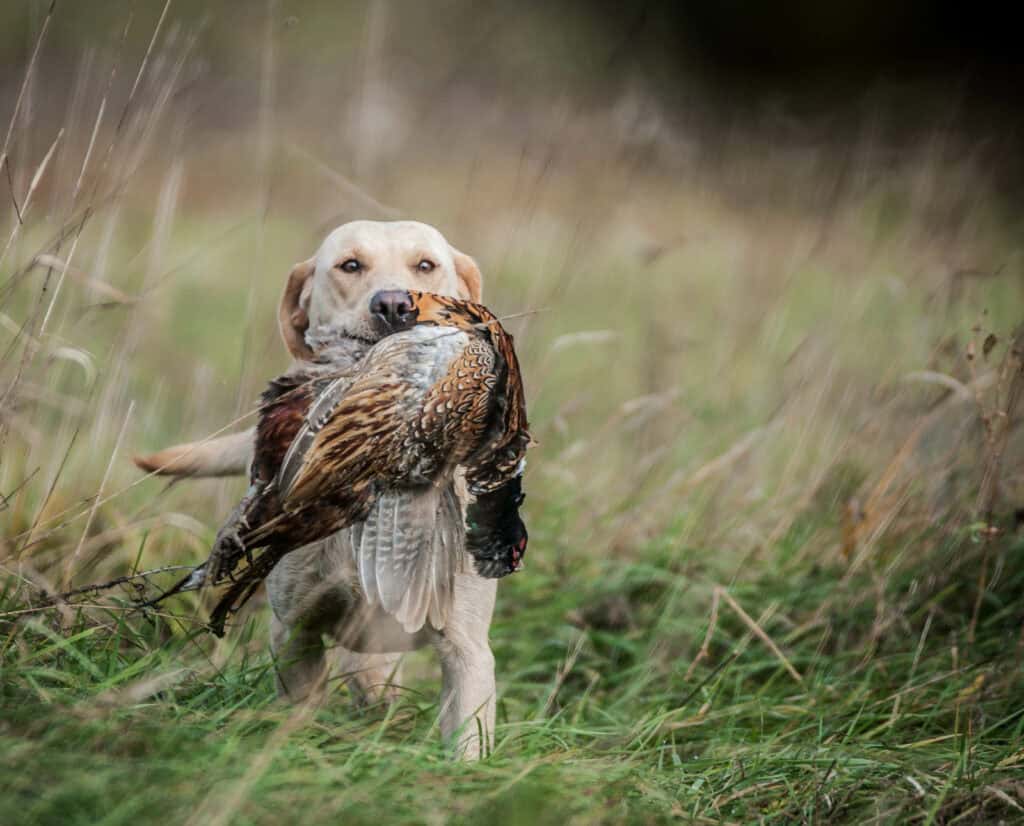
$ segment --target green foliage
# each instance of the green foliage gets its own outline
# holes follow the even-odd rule
[[[823,147],[789,152],[762,129],[753,139],[714,133],[711,146],[628,103],[566,114],[559,82],[539,83],[513,45],[541,39],[555,75],[575,82],[598,64],[599,33],[528,16],[508,28],[503,4],[493,6],[495,41],[466,39],[432,5],[307,3],[294,21],[216,9],[204,30],[188,15],[207,3],[173,4],[145,72],[140,65],[162,4],[142,4],[122,53],[110,51],[125,23],[120,5],[61,4],[13,138],[9,185],[21,204],[56,132],[46,118],[66,103],[68,125],[24,223],[5,219],[0,275],[0,494],[0,824],[557,823],[1008,823],[1024,816],[1023,548],[1017,523],[1024,436],[1011,431],[994,537],[975,517],[982,437],[974,394],[989,394],[1003,344],[969,364],[964,357],[975,324],[1006,339],[1024,304],[1018,217],[999,215],[974,158],[947,135],[927,151],[861,167]],[[327,228],[350,218],[398,215],[428,220],[481,262],[488,305],[509,318],[524,368],[534,435],[526,485],[531,547],[525,571],[502,582],[492,635],[501,694],[495,753],[476,766],[452,763],[437,738],[437,671],[429,651],[410,655],[398,706],[356,711],[337,681],[323,707],[297,710],[277,703],[260,605],[221,642],[196,632],[197,601],[182,595],[155,617],[125,613],[125,594],[86,596],[74,607],[40,609],[39,592],[202,558],[243,482],[142,480],[128,456],[244,423],[264,382],[288,363],[276,334],[276,304],[290,265],[310,254]],[[46,3],[4,10],[0,49],[14,65]],[[492,106],[491,92],[448,96],[468,63],[529,108]],[[71,197],[112,68],[121,59],[80,193]],[[72,257],[68,278],[35,256]],[[67,67],[78,65],[82,85],[65,93]],[[840,155],[871,158],[878,147],[868,144]],[[294,10],[285,2],[264,5],[284,18]]]
[[[836,567],[772,568],[732,592],[738,604],[779,606],[762,624],[803,676],[798,684],[736,614],[721,606],[708,659],[689,669],[708,624],[707,600],[686,594],[655,566],[605,563],[603,576],[567,586],[560,577],[534,570],[507,583],[493,634],[502,692],[495,752],[479,766],[448,761],[437,740],[432,679],[411,688],[393,709],[352,710],[340,689],[308,717],[274,701],[270,663],[264,653],[246,654],[253,627],[211,654],[207,642],[190,636],[169,638],[162,619],[126,622],[119,611],[77,618],[62,632],[43,618],[5,626],[0,767],[2,806],[22,824],[215,821],[272,824],[300,812],[303,820],[414,823],[429,819],[507,824],[682,819],[737,822],[923,822],[933,809],[941,823],[969,811],[982,820],[1011,817],[1024,750],[1021,669],[1007,651],[1018,650],[1024,584],[1024,542],[1001,549],[1006,578],[990,593],[974,643],[968,643],[967,585],[925,595],[910,570],[888,580],[881,599],[902,604],[900,621],[865,639],[874,608],[856,597],[864,583],[850,582],[849,596],[836,599]],[[969,580],[968,571],[955,570],[949,581]],[[955,567],[961,549],[951,549],[948,562]]]

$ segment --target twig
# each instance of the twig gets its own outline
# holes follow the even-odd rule
[[[129,304],[137,301],[138,297],[129,295],[106,282],[92,276],[80,269],[71,265],[66,261],[54,255],[44,253],[36,256],[35,260],[39,265],[57,270],[62,270],[75,281],[85,285],[106,296],[116,303]]]
[[[19,221],[14,226],[6,244],[0,254],[0,265],[4,261],[15,240],[21,231],[23,224],[23,219],[31,206],[32,198],[38,187],[59,143],[64,135],[63,127],[58,133],[47,152],[33,174],[29,187],[19,211]],[[4,163],[9,165],[9,160],[5,159]]]
[[[78,595],[106,590],[140,579],[146,579],[157,574],[183,570],[191,570],[193,566],[187,565],[170,565],[121,576],[109,581],[83,586],[57,594],[47,596],[46,599],[53,603],[60,601],[66,601],[70,598]]]
[[[56,473],[51,481],[46,494],[34,517],[32,525],[25,535],[27,541],[14,553],[15,559],[20,558],[22,552],[31,541],[32,536],[56,488],[81,429],[79,424],[73,432]]]
[[[193,569],[188,565],[169,565],[117,577],[106,582],[90,584],[55,594],[48,594],[43,590],[43,600],[39,605],[4,611],[0,611],[0,618],[9,618],[41,612],[53,608],[88,607],[115,610],[134,611],[151,608],[150,603],[133,599],[129,605],[111,605],[86,602],[71,602],[73,597],[85,595],[95,595],[131,583],[142,580],[148,584],[151,577],[161,574]],[[198,622],[197,620],[169,613],[157,612],[149,612],[157,615]]]

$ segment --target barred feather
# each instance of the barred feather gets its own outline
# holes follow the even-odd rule
[[[333,375],[322,365],[275,379],[264,396],[257,433],[252,489],[219,534],[207,568],[213,580],[230,573],[242,557],[264,548],[234,579],[213,612],[210,626],[222,632],[225,619],[244,603],[281,557],[296,548],[351,526],[354,559],[365,598],[395,616],[407,631],[414,632],[427,623],[440,630],[448,620],[455,575],[467,550],[479,561],[478,572],[499,577],[519,568],[527,538],[518,511],[523,456],[530,442],[520,373],[511,339],[491,313],[479,305],[431,295],[411,293],[419,315],[416,327],[385,337],[368,351],[363,361],[343,375]],[[452,480],[458,466],[464,466],[470,490],[489,504],[476,508],[477,525],[467,546],[461,507]]]

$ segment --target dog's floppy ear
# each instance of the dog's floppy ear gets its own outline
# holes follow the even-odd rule
[[[315,257],[294,265],[289,274],[285,290],[280,303],[278,316],[280,333],[289,352],[297,359],[310,359],[313,354],[305,340],[305,334],[309,324],[309,320],[307,312],[310,280],[315,270]]]
[[[451,250],[457,275],[464,293],[462,297],[476,303],[482,302],[482,276],[479,268],[473,258],[452,247]]]

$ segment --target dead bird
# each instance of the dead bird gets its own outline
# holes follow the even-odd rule
[[[483,305],[426,293],[389,291],[373,296],[393,333],[374,345],[354,368],[332,373],[327,350],[326,363],[305,365],[272,381],[262,398],[248,492],[219,532],[208,560],[167,594],[232,580],[211,614],[210,628],[220,636],[228,617],[239,610],[282,557],[294,549],[360,523],[353,547],[362,588],[369,603],[380,605],[412,633],[427,623],[442,630],[446,620],[453,580],[464,547],[480,575],[497,579],[521,568],[528,535],[519,513],[525,452],[530,442],[521,375],[511,337]],[[472,502],[467,506],[465,537],[436,528],[454,508],[449,490],[457,468],[463,468]],[[236,574],[235,569],[243,558],[250,563]]]

